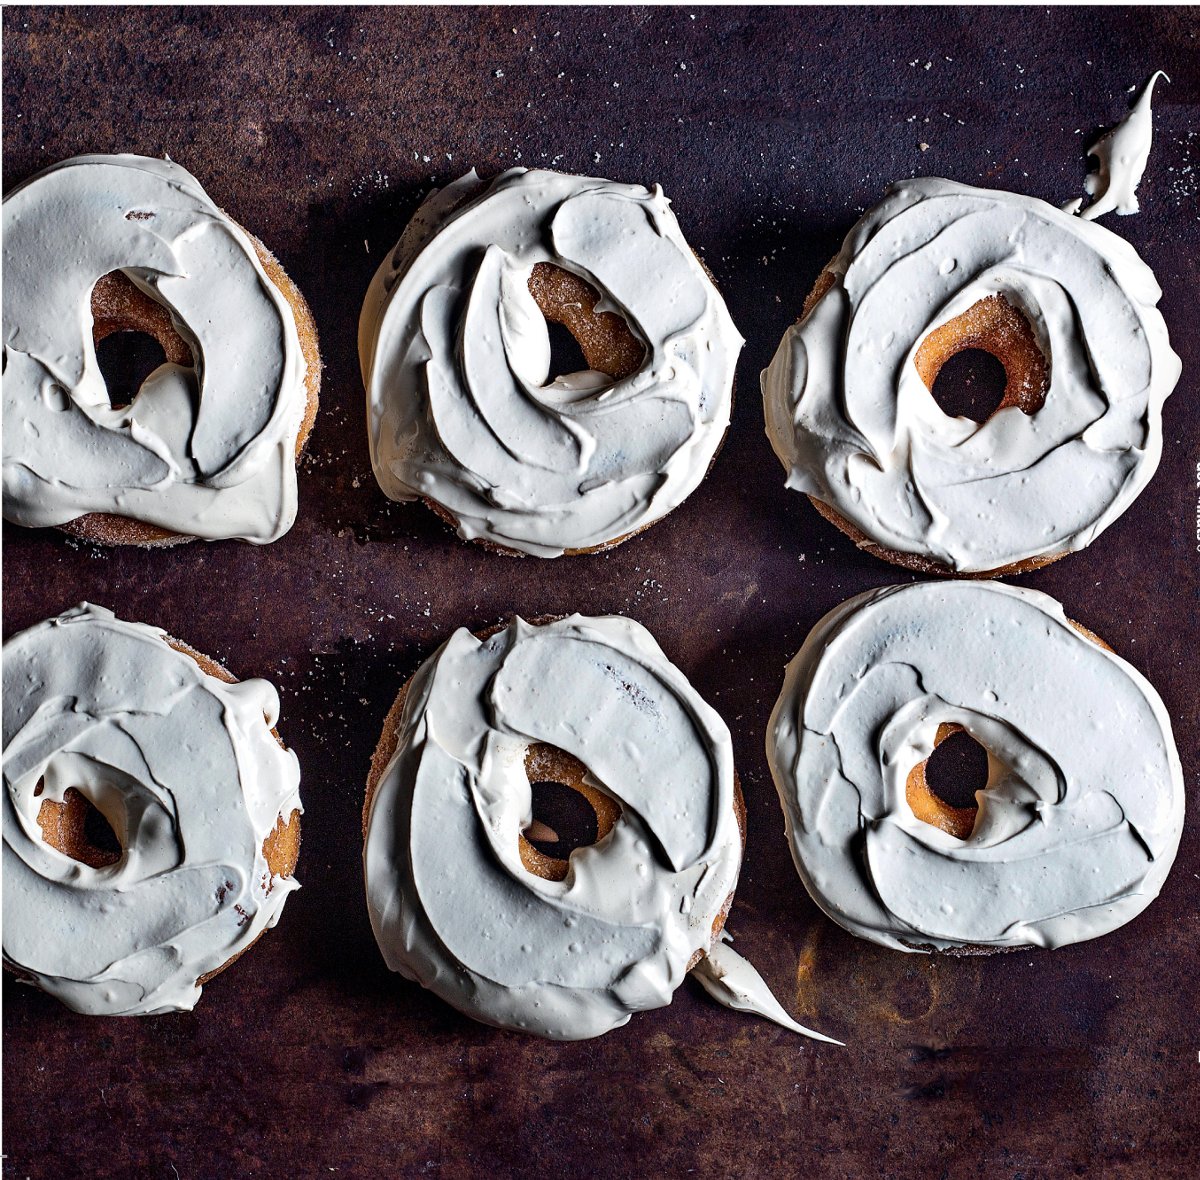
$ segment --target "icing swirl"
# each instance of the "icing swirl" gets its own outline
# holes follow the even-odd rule
[[[387,965],[478,1020],[556,1039],[590,1038],[626,1023],[632,1012],[667,1005],[696,953],[709,950],[715,920],[737,884],[742,842],[734,808],[733,756],[728,730],[641,626],[625,618],[575,616],[536,627],[517,619],[483,642],[461,628],[426,662],[411,682],[399,727],[398,744],[370,803],[363,858],[371,923]],[[585,763],[596,787],[619,801],[622,813],[603,842],[573,851],[565,880],[551,882],[524,869],[517,840],[531,818],[531,790],[523,765],[531,743],[550,743]]]
[[[537,170],[512,169],[485,184],[473,171],[427,200],[376,274],[363,306],[359,335],[373,469],[382,490],[393,500],[428,498],[455,516],[460,535],[547,558],[613,541],[662,517],[685,499],[702,480],[729,424],[735,362],[742,343],[720,296],[685,241],[662,190]],[[591,370],[547,381],[551,350],[545,321],[527,286],[536,264],[549,263],[582,277],[602,294],[603,309],[619,311],[646,350],[641,368],[619,381]]]
[[[819,621],[790,665],[770,722],[767,750],[797,868],[812,897],[832,918],[854,934],[902,951],[971,946],[1058,946],[1099,936],[1131,920],[1156,897],[1175,857],[1184,818],[1183,777],[1166,710],[1152,686],[1128,663],[1075,630],[1056,601],[1043,593],[986,582],[938,582],[887,587],[849,599]],[[915,817],[905,798],[908,771],[929,756],[941,723],[961,724],[989,753],[990,775],[970,838],[962,841]]]
[[[78,1012],[101,1015],[140,1015],[192,1009],[201,995],[198,979],[226,963],[276,922],[296,880],[271,874],[262,845],[279,820],[300,810],[298,760],[272,737],[279,704],[275,688],[260,678],[230,684],[206,674],[190,656],[168,645],[164,631],[118,620],[109,610],[85,604],[10,638],[3,648],[3,898],[3,954],[6,963]],[[69,857],[44,841],[37,817],[44,801],[59,803],[73,787],[102,812],[120,838],[123,854],[111,867],[93,868]]]
[[[3,202],[4,325],[4,404],[3,499],[5,519],[27,526],[59,526],[90,512],[115,513],[189,536],[271,542],[290,529],[296,514],[295,448],[306,405],[306,366],[291,306],[268,276],[248,234],[219,209],[190,174],[174,162],[129,155],[87,155],[61,162],[20,185]],[[169,311],[175,328],[191,347],[195,368],[165,363],[148,376],[131,406],[112,407],[92,340],[91,293],[98,279],[116,269]]]
[[[1153,275],[1129,244],[1100,226],[1075,218],[1037,199],[928,178],[899,183],[853,227],[829,268],[835,281],[801,321],[789,328],[762,380],[768,438],[788,473],[787,485],[822,501],[881,546],[931,558],[955,572],[987,572],[1039,556],[1060,554],[1085,547],[1127,508],[1156,471],[1162,448],[1161,408],[1181,370],[1156,305],[1161,293]],[[1051,373],[1042,407],[1029,416],[1013,405],[981,423],[945,416],[922,381],[912,359],[926,336],[988,296],[1002,295],[1028,318]]]

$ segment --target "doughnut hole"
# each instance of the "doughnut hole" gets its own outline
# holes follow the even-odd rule
[[[964,417],[981,424],[994,414],[1003,400],[1007,378],[1004,368],[997,358],[982,349],[964,349],[948,359],[938,373],[931,392],[940,409],[949,417]]]
[[[612,312],[595,312],[601,296],[589,283],[570,272],[550,263],[539,263],[534,266],[528,284],[529,291],[548,324],[564,327],[577,345],[588,368],[607,375],[615,381],[632,375],[641,365],[645,356],[645,349],[622,317]],[[570,350],[551,332],[552,364],[551,379],[568,370]]]
[[[598,843],[609,834],[621,813],[620,806],[611,798],[588,783],[586,766],[575,757],[554,746],[538,743],[529,747],[525,756],[525,771],[531,787],[533,820],[519,836],[519,852],[523,866],[529,872],[548,880],[561,881],[568,875],[570,853],[576,848]]]
[[[45,842],[63,854],[94,869],[105,868],[118,862],[123,854],[121,843],[107,818],[82,792],[73,787],[66,790],[61,804],[45,798],[40,805],[37,820]],[[41,794],[45,782],[40,782],[35,789],[35,796]]]
[[[979,810],[974,800],[975,791],[986,788],[988,778],[988,759],[986,750],[957,723],[942,723],[935,734],[933,753],[909,772],[906,784],[906,799],[915,817],[963,841],[970,837]]]
[[[113,408],[124,408],[131,404],[146,376],[165,361],[185,367],[195,367],[191,348],[175,328],[168,310],[145,294],[123,272],[115,271],[100,277],[92,291],[93,341]]]
[[[943,366],[954,357],[969,350],[977,350],[990,354],[1003,366],[1005,378],[1002,397],[978,418],[973,411],[965,414],[982,423],[1000,410],[1014,406],[1027,415],[1035,414],[1044,403],[1049,377],[1048,365],[1038,345],[1031,325],[1024,315],[1000,294],[978,301],[963,313],[929,333],[918,348],[914,360],[921,379],[944,412],[956,417],[955,408],[947,405],[948,390],[936,388]]]

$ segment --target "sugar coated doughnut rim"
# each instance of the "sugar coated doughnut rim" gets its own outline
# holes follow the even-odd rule
[[[1065,945],[1106,934],[1134,918],[1157,896],[1176,855],[1183,824],[1184,784],[1168,715],[1157,692],[1136,669],[1067,620],[1060,604],[1044,593],[994,582],[940,581],[889,587],[856,595],[818,621],[789,666],[767,730],[767,753],[796,867],[812,899],[850,933],[898,950],[946,950]],[[929,755],[941,723],[959,723],[989,751],[990,774],[972,834],[965,842],[917,819],[904,798],[909,770]]]
[[[484,183],[473,171],[426,200],[374,277],[360,316],[359,341],[373,470],[382,489],[392,500],[423,499],[438,507],[463,538],[542,558],[604,549],[660,519],[690,495],[703,479],[729,425],[735,362],[743,342],[706,270],[687,245],[662,190],[518,167]],[[544,318],[528,287],[535,266],[548,263],[583,279],[602,295],[597,310],[619,312],[644,348],[644,360],[635,372],[615,380],[591,370],[549,380],[550,348]]]
[[[388,965],[479,1021],[560,1040],[593,1037],[627,1022],[632,1012],[666,1005],[699,953],[708,952],[732,899],[743,851],[729,731],[640,625],[626,618],[572,616],[534,626],[518,618],[483,640],[460,628],[423,664],[404,691],[394,737],[386,729],[380,743],[395,742],[386,766],[374,770],[365,814],[364,875],[373,930]],[[585,762],[598,787],[621,802],[622,815],[604,842],[573,852],[566,881],[548,881],[522,869],[517,845],[530,799],[523,752],[536,741],[554,745]],[[626,915],[616,896],[624,893],[632,911]],[[619,720],[626,740],[611,742]]]
[[[321,378],[315,323],[303,298],[269,251],[214,204],[195,177],[173,161],[130,155],[84,155],[54,164],[18,186],[4,199],[5,357],[4,515],[28,527],[60,526],[99,543],[159,545],[197,537],[269,543],[289,530],[296,516],[296,459],[315,415]],[[92,292],[99,279],[118,271],[145,297],[168,311],[173,328],[196,358],[192,366],[166,362],[146,378],[131,406],[112,406],[92,341]]]
[[[145,624],[124,622],[105,609],[86,603],[15,635],[4,644],[4,947],[4,965],[82,1014],[142,1015],[191,1010],[201,996],[201,985],[276,924],[288,897],[299,887],[292,873],[299,844],[299,765],[273,732],[279,709],[278,693],[265,679],[236,681],[216,663]],[[92,868],[46,843],[38,818],[46,801],[59,804],[76,789],[105,815],[122,844],[121,858],[109,867]]]
[[[1156,305],[1162,291],[1130,243],[1105,228],[1030,197],[928,177],[899,182],[851,229],[805,316],[787,330],[761,380],[768,437],[787,474],[787,486],[806,493],[867,549],[925,572],[994,574],[1032,567],[1088,545],[1126,510],[1155,473],[1162,450],[1162,405],[1178,380],[1181,366]],[[932,331],[995,294],[1012,304],[1028,321],[1050,371],[1043,405],[1031,415],[1012,405],[981,423],[944,415],[919,376],[912,358]]]

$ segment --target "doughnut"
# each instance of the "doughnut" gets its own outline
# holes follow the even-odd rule
[[[360,316],[359,343],[373,471],[381,489],[393,501],[421,499],[462,536],[500,553],[546,557],[602,551],[641,531],[682,503],[706,475],[729,426],[736,359],[743,343],[708,272],[689,247],[661,190],[517,167],[485,183],[473,171],[427,198],[373,278]],[[589,368],[549,380],[552,354],[546,321],[563,325],[575,339]]]
[[[791,663],[768,727],[767,752],[797,869],[811,897],[831,918],[853,934],[897,950],[979,954],[1025,946],[1056,947],[1104,935],[1134,918],[1157,896],[1176,855],[1185,810],[1182,772],[1166,709],[1151,684],[1095,635],[1066,617],[1060,604],[1047,594],[994,582],[961,580],[917,583],[870,591],[847,600],[818,622]],[[961,728],[987,751],[989,775],[972,808],[949,806],[929,790],[924,768],[935,746]]]
[[[129,155],[85,155],[54,165],[17,187],[3,202],[4,372],[3,514],[6,520],[29,527],[55,527],[95,544],[159,547],[199,538],[272,542],[288,531],[297,515],[296,466],[316,415],[321,369],[315,324],[301,294],[266,247],[215,206],[195,178],[174,162]],[[122,331],[143,332],[157,340],[167,359],[142,381],[130,405],[116,405],[96,359],[99,341]]]
[[[4,899],[3,960],[6,967],[78,1012],[95,1015],[145,1015],[193,1009],[205,984],[277,922],[288,896],[299,886],[293,876],[300,844],[299,766],[273,729],[279,713],[278,694],[266,680],[237,681],[218,663],[153,627],[119,620],[108,610],[86,603],[8,639],[3,648]]]
[[[593,1037],[625,1024],[633,1012],[667,1005],[689,970],[720,1000],[818,1038],[789,1019],[752,967],[722,941],[742,858],[745,816],[728,730],[641,626],[627,618],[574,616],[530,622],[519,619],[477,635],[459,628],[399,691],[372,761],[364,808],[364,876],[372,928],[387,966],[478,1021],[562,1041]],[[531,783],[549,781],[580,792],[596,814],[597,842],[573,849],[564,861],[535,849]]]
[[[801,319],[788,329],[761,380],[768,437],[787,474],[787,486],[805,493],[823,516],[874,555],[921,573],[980,577],[1025,572],[1086,546],[1126,510],[1156,471],[1162,448],[1162,406],[1181,373],[1157,304],[1161,293],[1152,273],[1123,238],[1034,198],[926,177],[896,184],[854,227],[813,288]],[[946,415],[931,394],[938,373],[948,358],[965,349],[981,349],[1001,360],[1007,378],[1002,402],[984,422]]]

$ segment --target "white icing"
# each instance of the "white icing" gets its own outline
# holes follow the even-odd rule
[[[574,617],[534,627],[518,619],[483,642],[461,628],[427,661],[411,682],[399,727],[398,746],[373,795],[363,856],[371,923],[387,965],[478,1020],[556,1039],[583,1039],[626,1024],[632,1012],[668,1005],[695,952],[710,949],[713,923],[736,884],[741,858],[731,742],[727,728],[641,626],[622,617]],[[523,764],[528,746],[539,741],[555,745],[584,762],[595,785],[621,803],[621,815],[602,842],[572,852],[565,881],[547,881],[524,869],[517,838],[531,820],[531,792]]]
[[[844,1043],[804,1027],[792,1019],[773,994],[755,968],[729,945],[729,936],[725,932],[691,972],[710,995],[727,1007],[757,1015],[770,1020],[791,1031],[822,1042],[839,1045]]]
[[[1168,77],[1160,69],[1152,75],[1134,106],[1123,120],[1089,147],[1088,154],[1098,161],[1098,171],[1085,179],[1085,190],[1094,199],[1079,215],[1088,221],[1115,210],[1120,215],[1135,214],[1139,208],[1136,191],[1147,165],[1153,134],[1151,104],[1154,85],[1159,77]],[[1070,212],[1076,212],[1082,203],[1079,199],[1064,208]]]
[[[472,172],[426,201],[374,278],[360,317],[359,341],[373,467],[380,486],[391,499],[428,498],[452,512],[465,539],[483,538],[543,558],[602,544],[656,521],[684,501],[705,475],[729,423],[735,362],[742,342],[717,291],[692,253],[661,190],[539,170],[512,169],[485,184]],[[619,381],[590,370],[547,382],[551,353],[546,323],[526,285],[539,262],[551,263],[586,279],[602,296],[601,310],[619,311],[647,351],[639,371]]]
[[[1164,705],[1151,685],[1127,662],[1078,633],[1055,600],[1042,593],[985,582],[935,582],[891,587],[855,596],[821,619],[792,661],[769,725],[767,748],[797,868],[815,902],[850,932],[901,951],[962,945],[1054,947],[1103,935],[1133,918],[1157,896],[1177,851],[1185,809],[1182,772]],[[990,774],[973,831],[964,842],[916,818],[905,798],[908,772],[929,755],[940,723],[961,724],[989,753]]]
[[[174,162],[127,155],[90,155],[56,164],[15,189],[3,202],[4,332],[4,406],[3,497],[5,518],[26,526],[58,526],[89,512],[113,513],[202,539],[237,538],[264,544],[289,530],[296,514],[295,447],[306,404],[306,365],[290,305],[268,277],[248,235],[212,203],[195,178]],[[197,362],[194,369],[166,363],[148,376],[130,407],[112,408],[92,340],[91,294],[98,278],[119,269],[146,294],[167,308]]]
[[[101,1015],[151,1014],[192,1009],[201,995],[197,979],[230,960],[276,922],[297,881],[271,874],[261,846],[278,821],[300,810],[298,760],[271,735],[280,707],[275,689],[262,679],[229,684],[204,673],[191,657],[172,648],[158,628],[118,621],[109,610],[85,604],[12,637],[3,648],[3,954],[6,962],[78,1012]],[[94,870],[46,844],[36,819],[44,800],[59,802],[73,786],[103,813],[121,842],[123,854],[116,864]]]
[[[1157,469],[1162,447],[1161,407],[1179,378],[1180,365],[1156,305],[1161,293],[1153,275],[1129,244],[1100,226],[1074,218],[1037,199],[927,178],[899,183],[853,227],[829,268],[835,281],[802,321],[788,329],[762,381],[768,438],[788,473],[787,485],[825,502],[882,547],[931,558],[957,572],[985,572],[1041,555],[1055,555],[1085,547],[1129,506]],[[1013,405],[980,424],[944,414],[919,376],[913,358],[926,336],[982,299],[1001,294],[1028,318],[1051,370],[1044,405],[1030,416]]]

